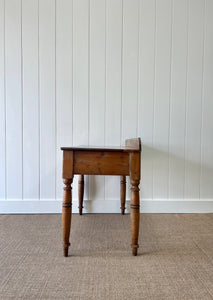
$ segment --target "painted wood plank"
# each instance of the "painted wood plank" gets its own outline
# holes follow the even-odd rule
[[[34,0],[22,0],[22,39],[23,61],[23,199],[39,199],[39,182],[40,178],[39,169],[39,110],[38,83],[38,1]]]
[[[139,42],[138,38],[139,36],[138,32],[139,28],[139,0],[123,0],[123,49],[122,56],[123,54],[122,65],[122,109],[122,134],[121,132],[122,140],[123,144],[127,138],[132,138],[137,137],[137,130],[138,94],[138,48]],[[127,191],[126,198],[130,200],[130,187],[129,178],[128,176],[127,185]]]
[[[120,145],[121,139],[121,82],[122,76],[121,72],[122,68],[122,0],[111,0],[106,2],[106,95],[105,118],[105,143],[108,147],[109,145],[116,146]],[[118,200],[120,197],[120,178],[116,176],[117,177],[105,176],[105,199]]]
[[[171,67],[171,89],[170,112],[170,122],[169,145],[169,198],[174,199],[183,199],[184,195],[184,179],[185,159],[184,155],[185,135],[185,115],[186,93],[187,60],[188,14],[188,5],[186,0],[175,0],[173,8],[173,17],[172,40]]]
[[[74,0],[73,3],[73,145],[77,146],[80,145],[87,145],[89,142],[89,128],[88,124],[89,112],[89,0]],[[84,199],[88,199],[89,185],[89,176],[84,177],[85,182],[84,187]],[[77,200],[78,182],[78,178],[79,177],[75,176],[73,184],[73,198]]]
[[[137,136],[137,122],[138,100],[138,45],[139,15],[139,0],[124,0],[123,3],[123,62],[122,60],[123,65],[122,72],[123,70],[122,87],[122,144],[128,138],[132,138]]]
[[[204,28],[204,2],[200,0],[190,1],[190,4],[188,42],[188,73],[187,82],[186,115],[186,131],[185,154],[185,187],[184,194],[185,198],[194,199],[199,199],[200,189],[199,184],[201,167],[200,163],[201,153],[201,127],[202,105],[202,88],[203,66],[203,50]]]
[[[90,93],[89,98],[90,96],[89,127],[89,145],[104,145],[105,141],[104,130],[105,132],[105,63],[105,0],[90,0]],[[104,199],[104,177],[96,176],[90,176],[90,199]]]
[[[6,183],[5,179],[6,171],[6,166],[5,162],[6,154],[5,148],[6,142],[6,138],[5,129],[6,131],[5,122],[5,110],[6,106],[5,99],[5,59],[4,61],[5,53],[4,49],[5,27],[5,14],[4,16],[5,9],[5,5],[4,0],[0,0],[0,46],[1,44],[0,51],[0,199],[5,200],[6,196]]]
[[[5,75],[6,109],[6,186],[7,199],[22,199],[22,69],[21,65],[22,63],[21,56],[22,58],[21,49],[21,1],[13,0],[6,0],[5,5]]]
[[[162,0],[156,2],[156,54],[154,98],[154,117],[153,140],[153,197],[156,199],[167,199],[168,195],[168,173],[169,159],[168,155],[169,143],[169,126],[170,104],[170,65],[171,49],[172,3],[170,0]]]
[[[204,37],[205,35],[204,44],[204,55],[203,84],[203,107],[202,122],[201,129],[202,127],[201,146],[201,167],[200,190],[200,199],[213,199],[213,141],[212,137],[213,129],[213,103],[212,99],[213,95],[213,86],[212,82],[213,76],[213,62],[212,58],[213,48],[213,17],[212,19],[213,11],[213,1],[207,0],[205,10],[205,26]]]
[[[39,1],[39,86],[40,108],[40,199],[55,199],[56,181],[56,138],[55,99],[55,2],[50,0]]]
[[[75,129],[73,133],[73,145],[84,145],[88,144],[88,111],[89,99],[88,97],[89,81],[88,77],[89,73],[89,59],[88,55],[89,47],[89,4],[88,0],[74,0],[73,3],[73,69],[73,125]]]
[[[73,119],[72,115],[73,109],[73,101],[72,97],[73,91],[73,80],[72,69],[73,65],[72,48],[72,28],[73,18],[72,1],[66,0],[57,0],[56,3],[56,121],[57,125],[56,136],[56,153],[57,157],[56,178],[56,199],[62,199],[63,186],[62,179],[62,152],[59,147],[66,146],[72,146]]]
[[[153,195],[153,149],[153,114],[154,110],[153,106],[154,100],[154,82],[155,60],[155,36],[156,32],[155,23],[155,0],[148,1],[144,0],[140,2],[139,44],[139,69],[138,102],[138,136],[140,136],[142,140],[142,162],[141,166],[142,172],[142,186],[140,196],[144,199],[152,199]]]

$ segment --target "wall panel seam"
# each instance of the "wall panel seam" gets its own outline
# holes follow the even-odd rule
[[[57,33],[57,0],[55,0],[55,200],[57,196],[56,190],[57,188],[57,153],[57,127],[58,123],[57,116],[57,81],[57,46],[57,39],[56,41]]]
[[[153,85],[153,115],[152,132],[152,149],[154,146],[154,137],[155,119],[155,106],[156,98],[155,100],[156,94],[156,59],[157,53],[156,48],[157,30],[157,0],[155,0],[155,24],[154,41],[154,68]],[[151,196],[152,200],[154,196],[154,180],[153,163],[153,159],[152,161],[152,198]]]
[[[189,10],[189,1],[191,0],[187,0],[187,43],[186,60],[186,77],[185,94],[185,115],[184,126],[185,124],[184,133],[184,170],[183,187],[183,197],[185,200],[185,187],[186,169],[186,139],[187,121],[187,103],[188,91],[188,87],[189,65],[188,59],[189,53],[189,19],[190,15]]]
[[[139,77],[140,79],[139,72],[139,68],[140,64],[139,63],[140,59],[140,55],[139,51],[140,47],[140,5],[141,1],[139,0],[138,1],[138,47],[137,52],[138,50],[137,57],[137,114],[136,118],[137,116],[136,125],[136,134],[138,138],[139,126],[139,99],[140,101],[139,96]]]
[[[205,55],[206,31],[205,32],[206,26],[206,0],[204,0],[204,4],[203,21],[203,36],[202,55],[202,74],[201,97],[201,117],[200,136],[200,168],[199,187],[199,200],[201,197],[201,180],[202,172],[203,154],[203,146],[202,148],[203,140],[203,122],[204,120],[203,115],[204,111],[203,113],[204,92],[204,67]]]
[[[40,119],[40,50],[39,35],[40,31],[39,20],[40,22],[39,15],[39,1],[41,0],[37,0],[38,6],[38,20],[37,18],[38,24],[38,58],[38,128],[38,140],[39,138],[38,145],[38,174],[39,178],[38,189],[39,187],[38,193],[39,199],[40,201],[40,177],[41,179],[40,172],[40,163],[41,165],[40,156],[40,137],[41,128]]]
[[[5,153],[5,188],[4,186],[5,192],[5,200],[7,200],[7,147],[6,142],[7,136],[6,138],[7,133],[6,126],[7,125],[6,120],[6,79],[5,81],[6,75],[6,70],[5,53],[5,42],[6,38],[5,29],[5,17],[6,19],[5,12],[5,5],[6,7],[5,1],[7,0],[4,0],[4,33],[4,55],[3,53],[4,57],[4,114],[5,118],[4,120],[5,130],[4,135],[5,133],[5,140],[4,138],[5,143],[4,147]]]
[[[90,82],[91,84],[90,79],[91,68],[90,63],[90,48],[91,40],[90,42],[91,30],[91,19],[90,21],[91,15],[91,5],[90,0],[88,0],[88,145],[90,145]],[[90,199],[90,179],[88,175],[88,195]]]
[[[24,130],[23,125],[23,119],[24,115],[23,113],[24,109],[23,102],[23,15],[22,4],[22,0],[21,1],[21,42],[20,40],[21,44],[21,108],[22,118],[21,125],[22,131],[21,135],[22,143],[22,149],[21,153],[22,153],[21,157],[22,161],[22,199],[23,201],[24,193],[23,185],[24,177],[23,160],[23,134]]]
[[[171,151],[170,147],[171,131],[171,108],[172,96],[171,98],[172,86],[173,82],[172,81],[173,60],[173,55],[172,57],[173,51],[173,37],[174,19],[174,0],[172,0],[171,3],[171,36],[170,55],[170,75],[169,94],[169,119],[168,138],[168,183],[167,198],[169,198],[170,186],[170,179],[171,169],[170,171],[171,163],[171,155],[170,151]]]
[[[71,85],[72,93],[71,91],[72,101],[72,114],[71,112],[72,120],[72,146],[73,144],[73,133],[74,129],[73,131],[74,122],[73,119],[74,121],[73,111],[74,113],[74,107],[73,92],[74,81],[73,76],[73,48],[74,50],[73,45],[73,27],[74,22],[73,18],[74,20],[73,7],[74,7],[73,2],[75,0],[72,0],[72,17],[71,15],[72,19],[72,30],[71,28],[72,36],[72,55],[71,59],[72,73],[72,81]]]
[[[122,129],[123,123],[123,35],[124,19],[124,7],[123,9],[124,4],[123,1],[125,0],[122,0],[122,17],[121,38],[121,104],[120,108],[121,110],[120,115],[121,113],[120,122],[120,145],[122,145],[123,141],[123,127]]]
[[[104,1],[105,17],[105,38],[104,40],[105,44],[104,48],[105,52],[104,54],[105,58],[105,65],[104,63],[105,70],[104,77],[105,75],[104,82],[104,147],[106,144],[106,53],[107,55],[106,51],[107,31],[107,15],[106,4],[107,0]],[[104,199],[106,199],[106,184],[105,175],[104,177],[104,183],[103,187],[104,191]]]

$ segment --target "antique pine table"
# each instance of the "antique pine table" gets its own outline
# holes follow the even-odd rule
[[[79,186],[78,190],[79,200],[79,213],[82,215],[84,186],[84,175],[121,175],[121,184],[120,188],[121,192],[121,211],[123,215],[125,210],[126,186],[126,176],[130,176],[131,188],[131,202],[130,206],[131,210],[131,216],[132,254],[136,256],[138,247],[139,223],[140,213],[139,192],[140,174],[141,152],[141,142],[139,137],[134,139],[129,139],[125,141],[125,147],[104,148],[88,147],[62,147],[63,155],[63,163],[62,174],[64,185],[64,189],[62,209],[62,220],[63,240],[64,256],[68,256],[68,249],[70,245],[69,240],[71,223],[72,207],[72,187],[73,177],[75,174],[79,174]]]

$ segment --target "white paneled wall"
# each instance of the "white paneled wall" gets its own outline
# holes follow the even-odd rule
[[[213,0],[208,0],[0,0],[0,212],[6,213],[37,212],[60,212],[62,189],[61,171],[62,159],[61,146],[84,145],[120,145],[127,138],[140,136],[143,143],[141,196],[142,212],[213,212]],[[85,193],[85,212],[119,212],[119,178],[115,177],[86,176]],[[73,185],[74,211],[77,211],[77,178]]]

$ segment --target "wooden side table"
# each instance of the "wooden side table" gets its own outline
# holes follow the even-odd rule
[[[131,220],[132,250],[132,254],[136,256],[138,247],[139,224],[140,212],[140,203],[139,192],[140,174],[141,152],[141,141],[139,137],[135,139],[128,139],[125,143],[125,147],[104,148],[88,147],[62,147],[63,155],[63,166],[62,175],[64,184],[64,188],[62,210],[62,218],[63,240],[64,256],[68,256],[68,249],[70,245],[69,240],[71,223],[72,207],[72,183],[74,174],[79,174],[79,188],[78,192],[79,196],[79,213],[82,214],[84,185],[84,175],[121,175],[121,211],[124,215],[125,208],[126,180],[126,176],[130,176],[131,188]]]

